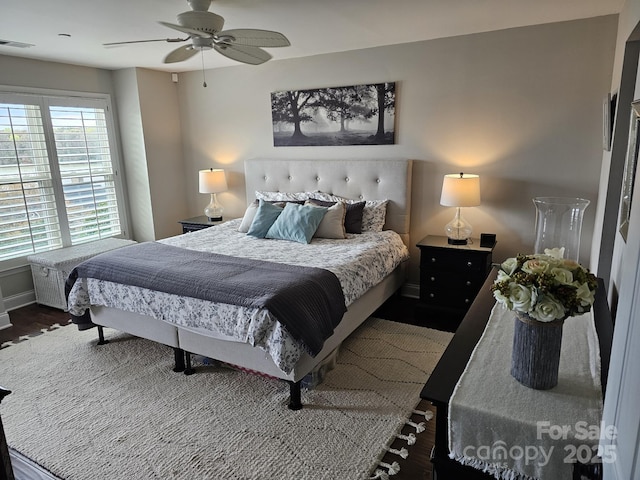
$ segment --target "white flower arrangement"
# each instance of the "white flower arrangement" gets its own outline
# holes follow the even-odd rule
[[[595,276],[575,261],[561,258],[565,249],[546,249],[544,254],[519,255],[514,258],[509,258],[502,263],[497,278],[492,286],[493,294],[496,300],[510,310],[522,313],[541,322],[549,322],[588,312],[594,303],[597,281]]]

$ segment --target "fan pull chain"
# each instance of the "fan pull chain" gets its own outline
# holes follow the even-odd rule
[[[205,87],[206,89],[207,85],[205,76],[204,61],[204,51],[205,50],[201,49],[201,55],[202,67],[203,83],[203,87]]]

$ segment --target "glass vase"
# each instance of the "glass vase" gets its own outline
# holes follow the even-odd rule
[[[536,233],[534,253],[544,253],[544,249],[564,248],[563,258],[578,261],[579,256],[581,232],[584,212],[591,201],[579,198],[551,197],[537,197],[532,200],[536,208],[536,220],[535,229]]]

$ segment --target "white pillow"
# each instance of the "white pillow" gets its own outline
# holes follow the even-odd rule
[[[305,201],[310,198],[311,194],[308,192],[298,192],[296,193],[286,192],[255,191],[256,199],[262,199],[266,201]]]
[[[240,225],[238,228],[238,232],[247,233],[252,223],[257,211],[259,203],[258,200],[256,200],[250,204],[246,210]]]
[[[386,208],[388,203],[388,199],[383,200],[366,200],[363,212],[362,225],[362,232],[372,231],[377,232],[382,231],[384,225],[386,220]],[[333,202],[343,201],[347,203],[356,203],[363,200],[354,200],[345,198],[340,196],[319,191],[312,192],[313,198],[324,201],[335,201]]]
[[[346,237],[344,222],[346,211],[346,204],[343,202],[337,202],[334,206],[329,207],[317,229],[313,236],[316,238],[343,239]],[[305,205],[310,205],[314,206],[312,203],[306,202]]]

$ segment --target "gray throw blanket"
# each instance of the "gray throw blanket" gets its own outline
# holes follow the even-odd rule
[[[296,340],[301,341],[311,355],[317,355],[321,350],[325,340],[330,337],[346,310],[344,297],[338,278],[330,271],[313,267],[304,267],[222,255],[185,249],[154,242],[145,242],[104,253],[87,260],[75,267],[68,277],[65,287],[67,298],[77,278],[92,278],[149,289],[182,296],[247,307],[268,309]],[[93,327],[87,311],[84,316],[72,316],[72,320],[81,329]]]

